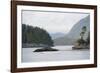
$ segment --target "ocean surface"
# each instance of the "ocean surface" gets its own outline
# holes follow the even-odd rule
[[[51,47],[57,49],[60,51],[55,51],[49,52],[51,51],[45,52],[33,52],[34,50],[39,49],[42,47],[38,47],[34,48],[36,47],[32,48],[22,48],[22,60],[21,58],[22,62],[36,62],[51,61],[65,61],[69,60],[67,61],[72,60],[83,60],[90,59],[90,53],[89,49],[77,50],[72,50],[72,45],[68,45],[70,46],[59,46]]]

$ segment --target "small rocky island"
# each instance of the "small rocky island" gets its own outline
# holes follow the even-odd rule
[[[86,39],[84,39],[84,35],[85,35],[87,29],[85,25],[82,29],[81,33],[80,34],[80,39],[79,39],[75,42],[74,47],[71,48],[76,49],[89,49],[90,47],[90,35],[89,31]]]
[[[59,51],[56,49],[52,48],[48,46],[49,47],[44,47],[40,49],[36,49],[35,51],[32,52],[39,52],[50,51]]]
[[[87,43],[81,39],[79,39],[79,40],[75,42],[74,47],[71,48],[76,49],[89,49],[90,48],[88,43],[88,46]]]

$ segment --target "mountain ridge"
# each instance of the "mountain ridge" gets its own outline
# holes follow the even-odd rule
[[[88,33],[90,30],[90,16],[88,14],[88,16],[82,19],[75,24],[69,32],[69,33],[62,37],[61,37],[54,39],[54,45],[73,45],[76,40],[80,38],[80,33],[83,26],[86,26],[87,28],[87,30],[85,36],[84,35],[85,39],[86,39],[88,35]]]

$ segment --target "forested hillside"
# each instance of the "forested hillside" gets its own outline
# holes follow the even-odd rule
[[[22,24],[22,44],[24,44],[24,46],[23,46],[24,48],[26,43],[28,45],[26,47],[30,45],[31,43],[31,47],[34,46],[53,46],[53,41],[51,37],[47,31],[41,28],[37,27],[29,26],[31,25]]]

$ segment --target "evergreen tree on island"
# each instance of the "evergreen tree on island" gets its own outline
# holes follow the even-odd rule
[[[83,25],[82,30],[80,33],[80,37],[75,43],[74,47],[71,48],[76,49],[81,49],[88,48],[89,50],[90,38],[90,33],[88,33],[87,39],[84,39],[84,35],[86,34],[87,28],[88,27],[84,26]]]

